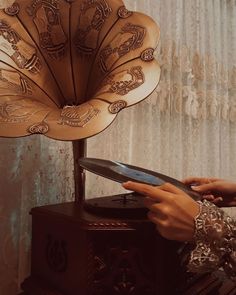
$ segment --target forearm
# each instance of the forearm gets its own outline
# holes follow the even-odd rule
[[[225,212],[214,205],[206,201],[200,204],[200,212],[195,219],[195,234],[194,238],[195,242],[195,249],[191,252],[188,265],[188,269],[193,272],[205,272],[214,270],[218,268],[223,267],[227,275],[232,279],[236,280],[236,221],[225,214]]]

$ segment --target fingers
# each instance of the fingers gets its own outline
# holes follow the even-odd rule
[[[180,220],[176,220],[177,222],[173,222],[173,220],[169,219],[165,214],[160,216],[161,215],[154,213],[156,212],[149,211],[147,216],[149,220],[155,224],[156,228],[160,234],[162,236],[167,239],[171,240],[184,241],[193,241],[194,233],[194,223],[191,219],[191,224],[186,227],[186,224],[183,224],[178,222]]]
[[[180,189],[172,184],[168,183],[163,184],[162,186],[158,187],[163,190],[172,194],[184,194],[184,192]]]
[[[216,197],[216,199],[215,197],[213,201],[212,199],[212,203],[217,204],[221,203],[222,201],[223,203],[223,198],[221,197]]]
[[[203,195],[202,199],[208,200],[209,201],[215,204],[217,204],[223,201],[223,198],[221,196],[207,195]]]
[[[146,197],[143,201],[144,206],[148,208],[150,210],[152,210],[154,205],[159,204],[157,202],[152,199],[148,197]]]
[[[188,185],[195,184],[199,185],[208,183],[210,182],[209,178],[192,177],[191,177],[187,178],[182,180],[183,183]]]
[[[188,185],[196,183],[197,184],[202,185],[200,184],[205,184],[213,182],[220,180],[219,178],[214,178],[198,177],[190,177],[183,179],[182,182]]]
[[[156,187],[149,185],[135,182],[129,181],[127,182],[122,184],[122,185],[125,189],[134,191],[151,198],[158,202],[160,202],[166,199],[167,198],[169,198],[168,192],[165,191],[159,188],[162,186],[158,187]]]
[[[122,184],[125,189],[132,190],[153,199],[158,202],[161,202],[165,200],[169,199],[173,197],[173,194],[183,194],[183,191],[179,189],[173,185],[168,183],[166,183],[160,186],[156,186],[156,187],[145,184],[134,182],[129,181],[127,182]]]
[[[159,224],[159,218],[156,216],[158,215],[153,212],[149,211],[147,215],[148,219],[158,226]]]
[[[156,217],[155,221],[158,222],[160,222],[162,220],[166,220],[168,217],[165,212],[161,206],[162,203],[158,203],[156,202],[151,204],[151,203],[149,204],[145,202],[145,206],[149,209],[149,213],[147,214],[152,214]]]
[[[203,199],[210,201],[214,201],[215,199],[214,195],[210,194],[205,194],[207,195],[203,195],[202,198]]]
[[[148,214],[148,218],[155,224],[157,229],[162,236],[169,239],[174,239],[182,241],[191,241],[193,237],[194,229],[194,217],[198,214],[199,210],[199,204],[194,201],[186,194],[183,191],[171,184],[167,183],[163,185],[156,187],[140,183],[134,182],[128,181],[130,182],[123,183],[123,187],[129,190],[135,191],[143,195],[147,196],[144,200],[144,204],[149,210]]]
[[[158,214],[153,213],[155,212],[149,211],[147,215],[148,218],[157,225],[158,223],[159,225],[159,219],[157,215]]]
[[[156,217],[157,215],[160,219],[164,219],[162,218],[166,217],[166,210],[163,208],[166,207],[161,205],[165,203],[162,203],[158,202],[148,197],[146,197],[143,201],[145,207],[146,207],[152,212],[156,214]]]
[[[191,188],[196,191],[200,193],[208,192],[213,191],[217,190],[215,189],[217,188],[215,183],[214,182],[210,182],[212,183],[203,184],[196,186],[192,186]]]

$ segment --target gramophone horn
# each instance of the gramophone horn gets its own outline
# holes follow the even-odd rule
[[[120,110],[137,103],[147,97],[156,88],[160,75],[160,68],[154,57],[154,51],[159,39],[159,29],[153,20],[144,14],[128,11],[121,0],[18,0],[10,7],[0,11],[0,136],[11,137],[16,137],[34,134],[43,134],[54,139],[65,140],[76,140],[94,135],[106,128],[115,118]]]

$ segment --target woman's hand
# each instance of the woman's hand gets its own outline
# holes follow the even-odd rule
[[[206,199],[217,205],[221,207],[227,207],[236,206],[236,183],[227,181],[222,179],[214,178],[202,178],[193,177],[183,180],[183,182],[188,185],[194,184],[191,188],[197,192],[198,192],[203,195],[203,199]]]
[[[152,222],[156,224],[157,229],[162,236],[166,238],[171,240],[186,241],[193,241],[194,232],[195,228],[194,219],[199,212],[199,204],[181,190],[171,184],[167,183],[163,185],[156,187],[149,185],[134,182],[128,181],[130,182],[123,183],[123,187],[128,190],[131,190],[137,192],[146,196],[144,202],[145,206],[149,209],[148,217]]]

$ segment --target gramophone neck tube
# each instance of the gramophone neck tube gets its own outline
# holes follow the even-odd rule
[[[84,138],[83,140],[79,140],[73,141],[73,147],[74,167],[74,172],[75,192],[75,202],[82,206],[83,203],[85,198],[85,175],[84,170],[79,164],[79,158],[87,156],[86,155],[86,141]]]

